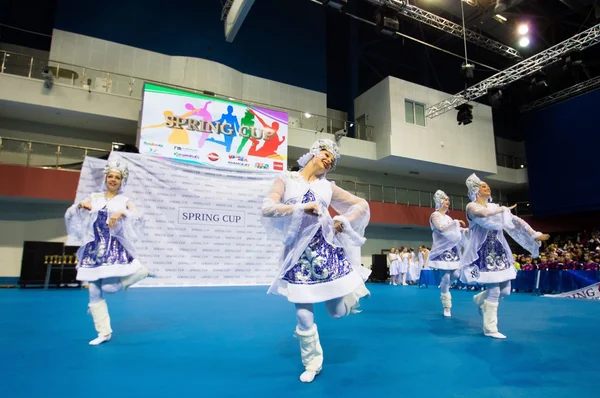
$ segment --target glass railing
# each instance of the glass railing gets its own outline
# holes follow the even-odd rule
[[[497,160],[497,165],[503,167],[514,169],[522,169],[527,168],[526,158],[498,153],[496,154]]]
[[[135,98],[141,100],[144,83],[147,82],[171,87],[197,93],[240,102],[245,104],[280,110],[287,113],[289,118],[288,125],[295,128],[332,134],[353,128],[357,139],[374,142],[373,126],[321,115],[311,114],[306,112],[274,105],[234,98],[221,94],[174,85],[164,82],[130,76],[44,59],[40,59],[27,55],[4,51],[0,51],[0,73],[9,74],[44,81],[49,76],[47,72],[51,72],[53,84],[76,87],[93,92],[100,92],[108,94]]]
[[[105,149],[10,138],[0,137],[0,163],[43,168],[50,168],[68,170],[80,170],[85,156],[107,159],[112,149],[124,145],[119,143],[111,143],[111,149]],[[333,176],[329,178],[343,189],[357,196],[369,201],[407,205],[422,207],[435,208],[433,198],[434,192],[371,184],[368,183],[338,179]],[[464,210],[470,200],[467,196],[455,195],[450,195],[451,210]],[[528,202],[518,202],[514,213],[518,215],[531,215]],[[496,203],[507,206],[506,202],[501,201]]]
[[[0,163],[26,166],[31,167],[64,169],[71,170],[80,170],[85,156],[103,158],[109,156],[110,150],[106,149],[61,144],[28,140],[0,137]]]

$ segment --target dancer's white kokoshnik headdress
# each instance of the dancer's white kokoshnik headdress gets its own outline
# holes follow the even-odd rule
[[[474,202],[479,195],[479,186],[483,183],[475,173],[473,173],[467,178],[466,183],[468,189],[468,193],[469,197]]]
[[[437,190],[434,195],[433,200],[434,198],[435,208],[437,210],[441,208],[445,199],[449,199],[449,198],[445,192],[441,190]]]
[[[321,150],[326,150],[332,154],[334,158],[332,167],[329,171],[334,170],[338,160],[340,156],[339,150],[337,144],[331,140],[327,139],[318,139],[311,147],[308,153],[307,153],[298,159],[298,163],[301,167],[305,167],[312,158],[318,156]]]
[[[106,176],[110,172],[116,172],[122,175],[122,180],[121,184],[122,186],[126,184],[128,177],[129,171],[128,173],[128,168],[127,164],[120,161],[112,161],[107,163],[104,169],[104,173]]]

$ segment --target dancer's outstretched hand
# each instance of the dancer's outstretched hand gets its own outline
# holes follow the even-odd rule
[[[79,208],[86,209],[91,211],[92,207],[90,202],[80,202],[78,206]]]
[[[550,239],[550,235],[548,234],[543,234],[536,238],[537,243],[538,242],[546,241]]]
[[[461,227],[465,228],[466,226],[465,222],[462,220],[458,220]]]
[[[344,227],[343,223],[337,220],[335,220],[334,223],[334,228],[337,234],[343,232],[344,228]]]

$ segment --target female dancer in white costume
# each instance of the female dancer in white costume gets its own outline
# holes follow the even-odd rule
[[[300,377],[301,382],[311,382],[322,369],[323,353],[317,328],[314,321],[313,304],[324,302],[328,313],[336,319],[357,312],[359,299],[370,294],[364,283],[371,271],[361,266],[360,247],[365,241],[364,232],[370,217],[368,202],[345,191],[326,179],[326,173],[332,170],[340,156],[337,145],[332,140],[320,139],[315,142],[308,153],[297,161],[303,168],[298,172],[286,172],[279,175],[263,205],[263,221],[269,236],[283,241],[284,246],[280,260],[282,265],[278,275],[268,292],[283,295],[296,306],[297,325],[295,334],[300,344],[301,357],[305,370]],[[329,204],[339,215],[332,219],[328,211]]]
[[[432,231],[433,241],[428,263],[430,268],[445,271],[440,283],[441,293],[441,300],[444,311],[444,316],[451,317],[452,298],[449,290],[450,286],[459,276],[458,270],[460,263],[460,259],[462,250],[466,244],[469,229],[463,228],[467,225],[461,220],[455,220],[446,214],[449,208],[450,203],[449,198],[443,191],[439,190],[434,195],[434,199],[436,210],[430,217],[430,226]]]
[[[69,235],[82,243],[77,252],[78,263],[76,280],[89,282],[89,311],[93,318],[98,337],[89,342],[90,345],[97,345],[110,340],[112,332],[107,305],[102,293],[113,293],[123,290],[149,276],[149,272],[135,257],[135,251],[132,245],[141,236],[143,225],[143,218],[130,199],[121,193],[128,177],[128,165],[117,162],[109,162],[104,170],[105,178],[102,192],[92,194],[82,202],[71,206],[65,214],[66,227]]]
[[[399,256],[396,248],[391,248],[390,252],[388,255],[389,265],[390,281],[390,285],[398,285],[399,261]]]
[[[513,215],[511,211],[516,205],[509,208],[491,203],[491,188],[473,173],[466,181],[470,198],[472,202],[467,205],[466,210],[470,232],[469,240],[460,262],[461,281],[471,284],[477,283],[486,285],[486,289],[472,298],[483,316],[483,331],[486,336],[505,340],[505,335],[499,333],[497,325],[498,321],[497,312],[500,298],[509,295],[511,291],[511,280],[516,278],[516,270],[513,265],[514,261],[512,253],[503,233],[504,230],[520,245],[531,253],[533,258],[538,258],[541,241],[549,240],[549,235],[534,231],[525,221]]]
[[[407,286],[407,274],[410,267],[411,261],[410,262],[411,257],[406,247],[402,247],[398,255],[399,259],[399,265],[398,270],[399,276],[397,277],[400,285]]]

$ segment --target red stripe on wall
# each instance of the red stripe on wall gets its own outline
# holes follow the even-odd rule
[[[48,169],[0,164],[0,196],[16,198],[42,199],[59,200],[72,202],[75,197],[80,173],[75,171]],[[370,224],[381,224],[423,226],[429,227],[429,218],[433,210],[432,208],[377,202],[369,202],[371,213]],[[600,212],[593,212],[540,218],[529,216],[522,217],[536,230],[546,232],[577,231],[588,229],[597,228],[600,223]],[[451,210],[450,217],[466,221],[465,211]],[[336,212],[330,211],[333,217]]]

